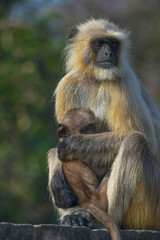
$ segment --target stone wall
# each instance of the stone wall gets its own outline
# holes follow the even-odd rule
[[[72,227],[74,228],[55,225],[36,225],[22,224],[0,223],[0,240],[110,240],[110,236],[107,230],[91,230],[87,228],[83,227]],[[160,240],[160,232],[154,231],[141,231],[125,230],[121,230],[121,232],[122,240]]]

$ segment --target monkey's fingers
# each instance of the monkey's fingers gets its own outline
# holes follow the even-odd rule
[[[64,162],[67,161],[67,158],[69,150],[68,143],[68,139],[64,139],[66,140],[61,141],[58,146],[57,148],[58,158],[62,161]]]
[[[58,156],[61,161],[69,161],[77,158],[77,161],[79,158],[79,154],[84,155],[89,152],[87,151],[89,150],[88,146],[91,140],[93,143],[94,139],[94,136],[92,135],[88,135],[82,134],[84,135],[76,135],[68,138],[64,140],[59,143],[57,151],[58,151]],[[94,145],[95,147],[95,142]]]
[[[73,137],[74,137],[76,136],[74,136],[72,137],[70,137],[66,139],[65,139],[59,143],[57,150],[58,156],[59,159],[64,162],[69,161],[73,159],[78,149],[78,145],[76,143],[76,147],[74,143],[74,139]]]
[[[60,220],[60,225],[71,226],[84,226],[89,228],[93,228],[92,224],[87,221],[81,214],[76,214],[74,215],[67,215],[62,218],[62,220]]]

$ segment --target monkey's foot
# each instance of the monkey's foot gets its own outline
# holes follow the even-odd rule
[[[60,176],[58,171],[53,177],[51,185],[51,190],[53,194],[56,206],[59,208],[69,208],[75,205],[76,205],[77,199],[76,195],[75,194],[66,182],[62,173],[61,172]]]
[[[60,220],[60,225],[71,226],[84,226],[89,228],[93,228],[93,225],[88,221],[84,215],[80,214],[76,214],[74,215],[66,215],[61,219]]]
[[[71,189],[66,187],[66,188],[61,191],[57,192],[59,191],[52,191],[54,195],[55,201],[55,205],[59,208],[68,208],[76,205],[77,199],[77,198],[74,193]]]

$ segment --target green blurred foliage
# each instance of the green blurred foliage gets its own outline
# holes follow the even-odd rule
[[[0,139],[1,144],[0,147],[0,221],[39,223],[48,223],[55,222],[55,218],[47,187],[47,165],[46,154],[49,148],[56,146],[56,133],[55,124],[53,124],[53,110],[52,93],[63,72],[60,61],[60,53],[64,45],[64,41],[57,40],[52,37],[47,27],[48,20],[49,22],[51,17],[45,17],[32,26],[28,26],[24,21],[17,27],[5,27],[0,32],[0,124],[1,128]],[[54,21],[54,15],[51,20]]]

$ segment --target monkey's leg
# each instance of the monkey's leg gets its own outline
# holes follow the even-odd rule
[[[106,192],[108,180],[108,175],[106,175],[103,179],[96,192],[96,188],[98,185],[98,180],[93,172],[84,164],[76,161],[73,162],[69,162],[63,163],[63,168],[66,178],[67,179],[69,184],[76,194],[78,198],[78,204],[83,208],[87,210],[101,223],[109,230],[112,237],[112,240],[121,240],[120,236],[119,231],[117,226],[111,217],[106,213],[105,213],[107,206]],[[103,196],[106,200],[106,203],[102,202]],[[106,206],[103,205],[106,204]],[[105,210],[100,210],[103,209]]]
[[[64,174],[66,178],[66,180],[69,185],[76,194],[78,198],[78,203],[82,198],[82,201],[86,199],[86,200],[91,198],[91,196],[96,194],[96,188],[98,187],[99,183],[99,182],[96,176],[90,168],[83,163],[78,161],[69,161],[71,162],[66,162],[62,163],[62,166]]]
[[[57,156],[57,149],[50,149],[48,153],[48,158],[49,176],[49,187],[52,198],[58,208],[67,208],[75,205],[77,200],[77,198],[74,192],[73,191],[66,182],[63,171],[62,170],[62,164],[59,160]]]
[[[59,143],[58,148],[58,155],[60,160],[63,161],[68,161],[76,159],[81,159],[85,161],[86,162],[92,162],[96,167],[96,164],[100,166],[105,165],[106,165],[106,162],[113,160],[117,153],[122,142],[125,137],[125,135],[121,134],[117,134],[110,132],[106,132],[104,133],[88,135],[82,134],[84,135],[77,135],[66,139]]]
[[[160,170],[158,166],[154,160],[151,154],[147,143],[144,137],[141,133],[134,133],[123,141],[118,154],[113,164],[110,177],[109,178],[107,194],[108,198],[108,212],[114,219],[117,223],[122,224],[122,222],[125,227],[132,228],[138,227],[140,229],[157,229],[158,225],[160,228]],[[137,189],[140,194],[137,194]]]
[[[95,190],[98,185],[98,180],[96,176],[89,167],[82,163],[77,161],[69,161],[71,162],[66,162],[62,164],[64,173],[66,178],[66,180],[71,188],[76,194],[77,198],[77,202],[79,206],[81,206],[81,202],[89,202],[93,195],[97,195]],[[70,210],[68,215],[66,215],[62,216],[61,224],[63,225],[78,226],[83,226],[92,227],[91,223],[88,222],[89,213],[88,213],[83,210],[83,213],[80,208],[79,210],[78,208],[78,212],[73,213],[73,209]]]
[[[95,205],[99,208],[105,212],[106,210],[107,212],[108,205],[107,192],[109,177],[109,173],[107,173],[103,178],[100,184],[96,190],[96,194],[93,200],[95,201],[93,201],[94,205]]]

